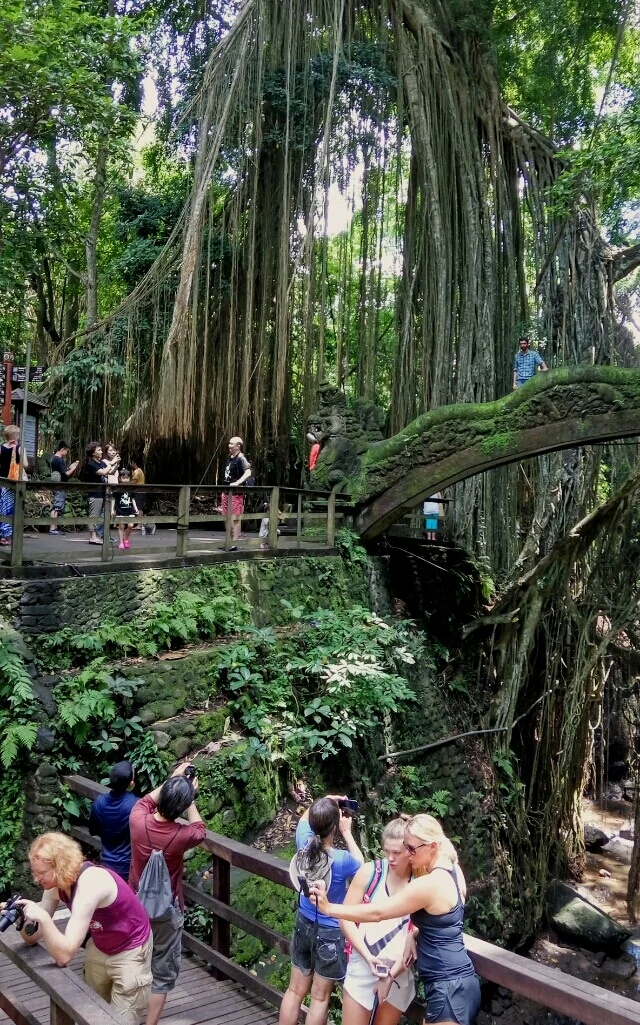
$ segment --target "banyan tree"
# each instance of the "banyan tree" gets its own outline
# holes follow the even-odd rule
[[[229,433],[243,435],[263,481],[288,478],[293,440],[301,438],[322,379],[387,407],[390,434],[435,405],[489,401],[509,391],[516,336],[531,324],[546,343],[545,358],[552,365],[616,362],[613,285],[640,264],[640,248],[611,249],[600,234],[597,207],[587,188],[560,202],[554,188],[567,163],[556,142],[505,102],[501,91],[492,26],[494,3],[482,0],[245,0],[229,30],[208,57],[199,88],[181,116],[182,143],[193,150],[193,173],[189,199],[161,257],[98,333],[136,364],[136,388],[125,426],[131,445],[146,446],[150,460],[176,479],[213,479],[216,453]],[[635,617],[635,483],[588,525],[601,477],[598,454],[575,452],[541,459],[527,469],[499,470],[457,487],[454,503],[457,532],[492,578],[511,582],[493,619],[470,635],[486,639],[478,663],[493,698],[485,716],[505,729],[497,753],[520,758],[532,785],[505,813],[541,864],[556,856],[566,864],[580,859],[580,838],[574,807],[602,693],[607,645]],[[602,16],[615,55],[619,22],[629,12],[612,4]],[[561,749],[563,778],[573,780],[569,798],[548,769]],[[336,206],[349,211],[351,227],[336,235],[332,219]],[[513,735],[511,725],[535,702],[537,709]],[[540,865],[526,885],[533,893],[542,878]]]

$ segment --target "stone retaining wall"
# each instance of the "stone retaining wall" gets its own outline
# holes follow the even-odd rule
[[[5,619],[24,635],[52,632],[66,626],[76,627],[80,631],[90,631],[105,621],[126,622],[150,615],[158,602],[169,601],[179,589],[214,595],[230,585],[252,604],[255,625],[264,625],[281,615],[280,598],[315,596],[320,604],[331,604],[331,594],[334,588],[343,595],[350,594],[352,602],[368,603],[366,574],[341,559],[326,557],[302,557],[298,559],[228,563],[206,568],[198,567],[168,570],[154,569],[125,573],[93,575],[79,578],[0,580],[0,620]]]

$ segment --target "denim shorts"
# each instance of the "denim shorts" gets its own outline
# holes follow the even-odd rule
[[[430,1023],[447,1022],[451,1021],[456,1022],[460,1025],[473,1025],[479,1012],[481,999],[479,979],[474,975],[469,975],[456,978],[425,982],[425,1022]]]
[[[347,968],[347,956],[345,950],[345,937],[339,927],[327,926],[315,923],[298,912],[291,947],[291,963],[305,975],[315,974],[322,978],[335,981],[343,981]]]

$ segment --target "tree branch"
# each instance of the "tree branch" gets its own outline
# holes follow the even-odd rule
[[[626,276],[634,270],[640,265],[640,243],[639,243],[620,250],[612,255],[611,261],[613,272],[613,281],[617,282]]]

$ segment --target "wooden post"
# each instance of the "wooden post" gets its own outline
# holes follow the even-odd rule
[[[232,499],[233,491],[227,491],[227,511],[225,521],[225,550],[229,551],[232,545],[232,516],[233,518],[232,507],[233,504]]]
[[[297,510],[296,533],[296,545],[299,549],[301,545],[302,514],[302,493],[298,491],[297,502]]]
[[[212,864],[212,896],[228,906],[230,905],[230,863],[214,854]],[[218,952],[229,959],[230,956],[230,923],[214,914],[212,929],[211,947]],[[220,979],[225,978],[224,973],[214,971],[214,977]]]
[[[190,486],[185,485],[180,487],[178,499],[178,511],[177,530],[176,553],[178,557],[186,556],[188,552],[189,536],[188,538],[189,524],[190,502]]]
[[[102,517],[103,523],[103,536],[101,552],[101,562],[108,562],[112,557],[110,538],[111,518],[111,489],[108,485],[104,490],[103,511]]]
[[[12,568],[17,568],[22,566],[24,531],[24,506],[26,494],[26,485],[24,481],[14,483],[14,507],[12,529],[12,534],[11,555],[10,564]]]
[[[278,486],[271,488],[269,512],[269,520],[268,543],[270,548],[277,549],[278,526],[279,520],[278,516],[279,508],[279,492],[280,490]]]
[[[336,495],[335,491],[332,491],[329,497],[327,508],[327,545],[330,549],[334,547],[335,539],[335,513]]]
[[[74,1025],[74,1020],[60,1005],[56,1003],[52,996],[50,999],[50,1025]]]

